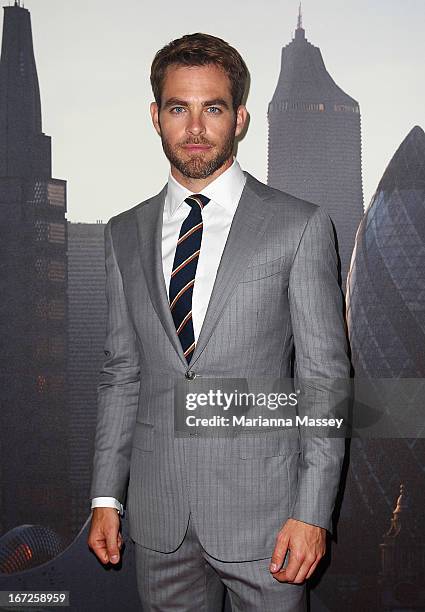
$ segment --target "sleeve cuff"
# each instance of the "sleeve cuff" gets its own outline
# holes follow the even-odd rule
[[[92,499],[91,506],[92,509],[96,507],[114,507],[122,517],[124,512],[123,506],[116,498],[110,497],[97,497]]]

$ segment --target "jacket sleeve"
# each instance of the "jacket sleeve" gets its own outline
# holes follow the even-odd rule
[[[105,256],[107,315],[106,338],[104,348],[105,359],[100,374],[97,389],[97,420],[93,469],[90,497],[113,497],[124,503],[128,481],[132,440],[137,412],[140,383],[139,353],[136,335],[128,310],[123,288],[123,283],[114,248],[112,234],[113,217],[105,227]]]
[[[292,264],[289,282],[289,300],[295,350],[295,364],[294,373],[296,388],[300,390],[298,398],[298,416],[319,419],[343,416],[345,425],[350,398],[350,363],[348,355],[348,344],[343,312],[344,304],[343,297],[338,281],[338,264],[332,224],[328,214],[318,206],[307,222]],[[313,429],[300,424],[299,429],[302,450],[298,470],[298,483],[290,517],[322,527],[332,533],[332,514],[336,498],[345,451],[344,429],[338,430],[334,427]]]

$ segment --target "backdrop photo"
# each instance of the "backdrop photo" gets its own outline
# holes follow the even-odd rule
[[[104,231],[108,219],[159,192],[167,181],[169,166],[151,121],[149,105],[153,98],[149,80],[151,62],[157,50],[185,33],[204,32],[223,38],[241,53],[251,74],[247,103],[250,118],[247,133],[238,144],[237,157],[242,168],[270,186],[324,207],[335,227],[354,379],[367,381],[371,388],[397,389],[396,416],[388,432],[349,437],[334,517],[334,533],[324,559],[307,584],[311,612],[425,610],[425,538],[421,521],[425,504],[425,438],[420,384],[425,380],[425,83],[423,78],[425,5],[422,0],[335,1],[249,0],[148,4],[135,0],[119,3],[108,0],[15,0],[3,4],[0,70],[0,343],[0,610],[8,609],[5,592],[46,591],[68,592],[71,610],[139,610],[132,545],[125,514],[122,521],[125,546],[122,560],[117,567],[103,567],[86,545],[90,520],[90,491],[97,409],[96,389],[102,364],[106,327]],[[47,611],[48,599],[33,608]]]

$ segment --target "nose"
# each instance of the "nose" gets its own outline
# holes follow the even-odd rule
[[[199,136],[201,134],[205,131],[205,126],[203,120],[203,116],[202,112],[190,112],[188,123],[186,128],[187,132],[195,136]]]

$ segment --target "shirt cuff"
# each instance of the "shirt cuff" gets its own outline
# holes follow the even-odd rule
[[[116,509],[122,517],[124,512],[122,504],[115,498],[111,497],[97,497],[92,499],[91,506],[92,509],[96,507],[112,507]]]

